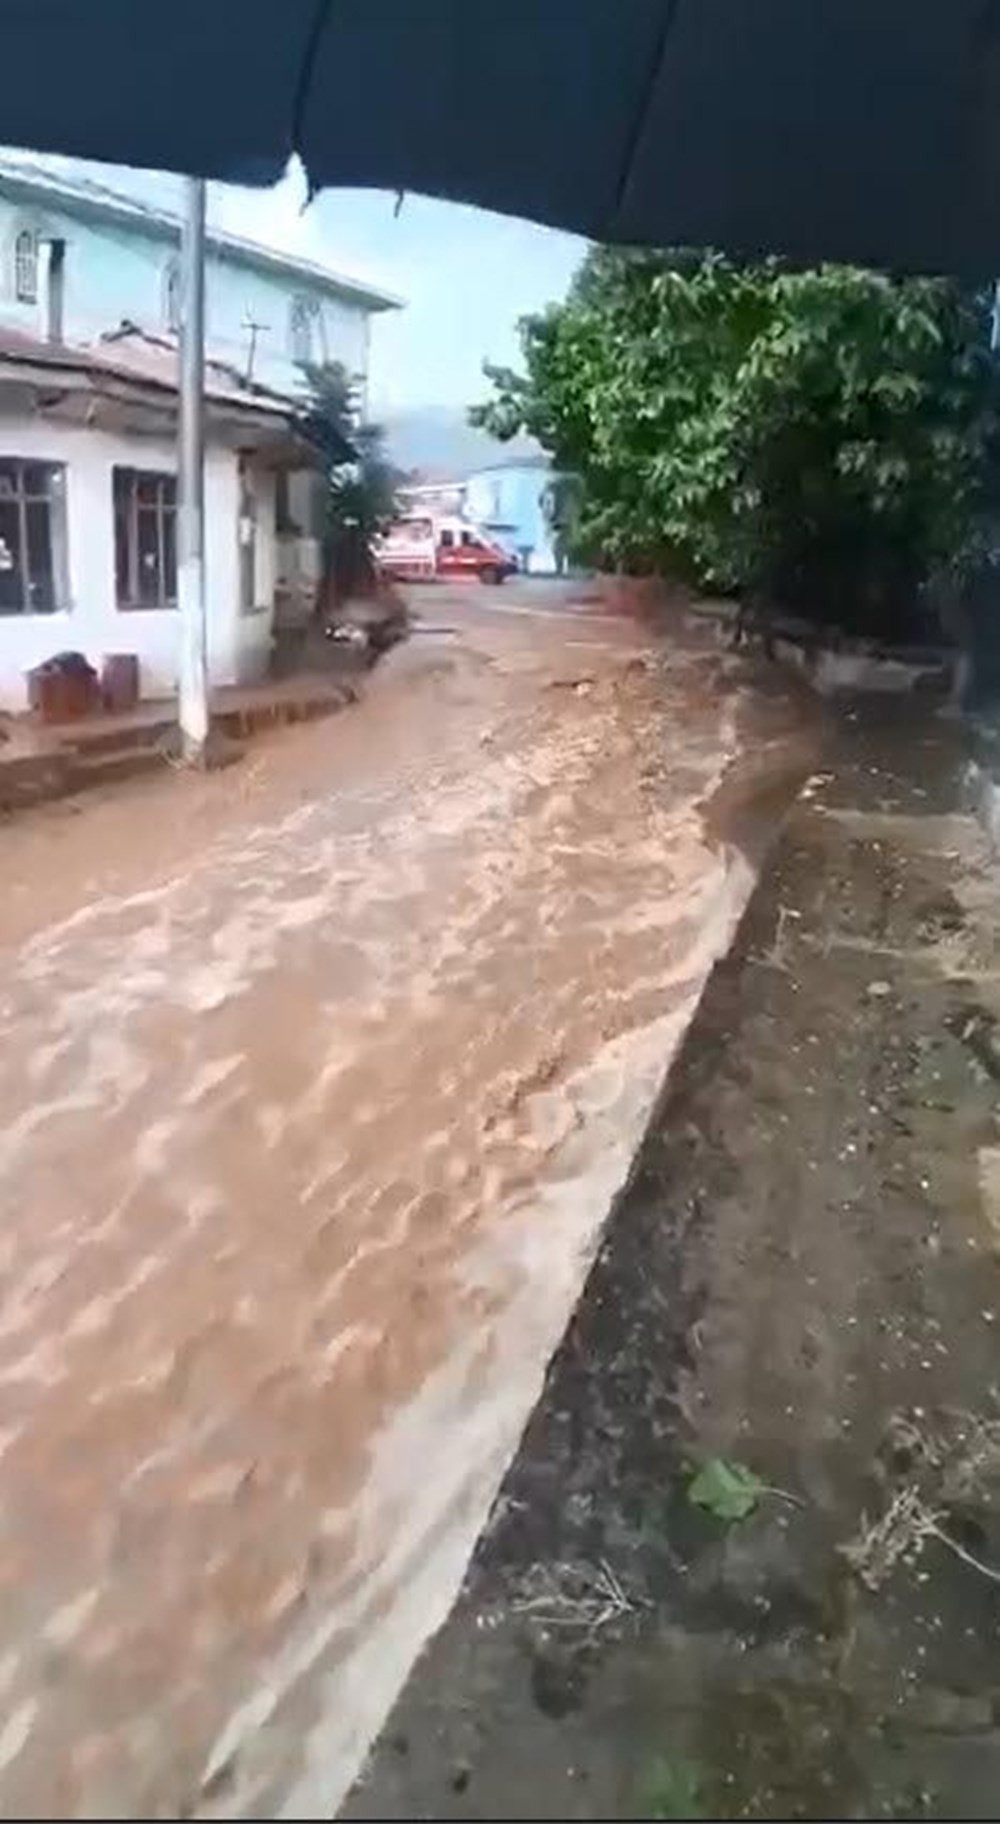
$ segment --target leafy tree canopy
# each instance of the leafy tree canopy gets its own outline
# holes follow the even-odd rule
[[[394,514],[396,489],[401,478],[386,456],[382,426],[365,421],[359,413],[356,390],[340,362],[303,365],[302,371],[309,392],[303,422],[319,448],[328,454],[327,519],[331,528],[344,525],[358,526],[366,537],[374,536]]]
[[[521,321],[523,372],[487,367],[494,396],[472,412],[473,421],[504,439],[525,430],[540,441],[558,467],[579,477],[574,538],[581,559],[637,571],[670,569],[723,592],[753,590],[822,618],[886,628],[904,623],[926,579],[961,559],[983,519],[997,422],[997,390],[984,298],[947,281],[891,278],[844,266],[792,272],[776,262],[738,266],[720,257],[598,249],[589,253],[565,303]]]
[[[401,478],[386,456],[383,429],[361,418],[355,388],[340,363],[303,364],[303,376],[308,390],[302,427],[326,458],[323,510],[324,571],[339,596],[368,592],[374,585],[374,571],[370,543],[394,516],[397,488]]]

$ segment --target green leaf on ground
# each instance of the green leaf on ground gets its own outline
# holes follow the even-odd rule
[[[735,1523],[748,1517],[754,1510],[767,1487],[756,1474],[744,1464],[715,1456],[703,1463],[689,1486],[688,1497],[691,1503],[706,1510],[725,1523]]]

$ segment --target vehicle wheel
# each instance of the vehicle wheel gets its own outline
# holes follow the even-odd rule
[[[480,570],[479,575],[480,582],[485,585],[498,586],[504,582],[504,572],[498,566],[486,565]]]

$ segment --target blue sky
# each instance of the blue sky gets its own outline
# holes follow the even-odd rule
[[[372,347],[371,400],[375,412],[428,404],[466,405],[483,396],[482,360],[512,363],[517,359],[516,325],[518,317],[562,296],[585,248],[575,237],[463,206],[407,195],[397,216],[395,197],[381,192],[327,191],[305,206],[306,190],[302,169],[293,163],[281,184],[268,192],[211,185],[208,216],[216,225],[380,284],[407,299],[407,309],[376,319]],[[179,180],[164,175],[52,158],[52,166],[91,173],[110,183],[176,208]]]

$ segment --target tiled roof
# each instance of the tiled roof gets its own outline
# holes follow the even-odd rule
[[[54,343],[17,329],[0,326],[0,361],[112,379],[140,382],[176,394],[179,388],[179,361],[176,340],[153,337],[127,324],[120,331],[94,345],[78,346]],[[264,387],[247,383],[235,370],[218,361],[208,361],[205,372],[205,396],[209,400],[290,418],[298,408],[298,402]]]

